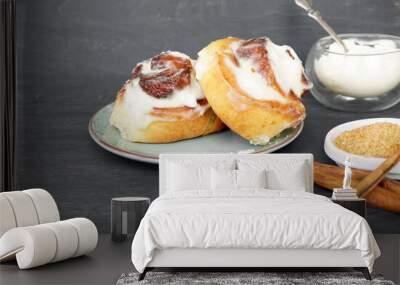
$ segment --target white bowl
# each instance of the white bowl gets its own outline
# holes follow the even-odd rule
[[[372,171],[378,167],[385,159],[381,158],[364,156],[349,153],[338,148],[333,142],[336,137],[345,131],[348,131],[357,128],[375,123],[382,122],[387,122],[396,124],[400,125],[400,119],[392,118],[375,118],[371,119],[358,120],[353,121],[339,125],[329,131],[325,138],[324,149],[327,155],[339,165],[343,165],[345,161],[346,157],[351,157],[352,168],[354,168]],[[387,176],[394,179],[400,179],[400,161],[390,171]]]

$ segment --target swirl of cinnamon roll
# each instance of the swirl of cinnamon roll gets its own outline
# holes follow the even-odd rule
[[[301,97],[305,91],[311,88],[311,84],[306,77],[301,61],[290,46],[279,46],[273,43],[269,38],[263,37],[247,40],[230,37],[214,41],[200,51],[196,66],[197,77],[209,103],[217,115],[229,128],[254,144],[260,145],[268,143],[272,137],[277,135],[287,128],[296,126],[306,117],[305,108],[301,101]]]
[[[131,77],[119,91],[116,99],[110,119],[110,123],[118,128],[123,138],[134,142],[157,143],[166,143],[200,136],[219,131],[224,127],[223,123],[218,119],[210,107],[196,79],[192,60],[184,53],[168,51],[155,56],[136,65],[132,72]]]

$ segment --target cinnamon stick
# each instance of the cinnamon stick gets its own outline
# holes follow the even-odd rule
[[[342,187],[342,182],[344,174],[344,169],[333,165],[324,164],[316,162],[314,164],[314,182],[318,185],[324,188],[331,190]],[[393,212],[400,213],[400,195],[398,192],[389,190],[381,186],[376,186],[373,191],[369,192],[365,197],[369,206],[374,207],[381,208]],[[360,173],[358,173],[352,177],[352,184],[355,185],[360,182],[359,175],[360,177]],[[391,184],[392,180],[385,178],[384,181],[390,182],[391,186],[395,186],[394,189],[398,189],[397,183]],[[359,171],[353,171],[353,174]]]
[[[355,188],[356,188],[360,196],[363,197],[367,196],[380,182],[392,168],[396,165],[400,158],[400,148],[399,148],[396,153],[388,158],[380,165],[357,184]]]
[[[399,196],[400,194],[400,182],[385,178],[384,178],[379,185],[380,185],[384,188],[388,190],[398,194]]]
[[[344,174],[344,169],[341,167],[334,165],[326,164],[315,162],[314,167],[319,169],[328,175],[340,177],[340,179],[342,179]],[[379,184],[382,187],[387,189],[400,195],[400,182],[384,177]],[[365,177],[372,172],[370,171],[363,170],[357,169],[352,169],[352,185],[356,185]]]

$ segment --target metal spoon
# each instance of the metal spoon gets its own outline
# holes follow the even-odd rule
[[[348,49],[342,40],[336,33],[332,28],[321,16],[319,11],[314,9],[312,6],[312,0],[295,0],[295,2],[298,6],[302,8],[307,12],[309,17],[313,18],[315,20],[320,24],[322,28],[326,30],[331,37],[339,44],[342,46],[346,53],[347,51],[348,53]]]

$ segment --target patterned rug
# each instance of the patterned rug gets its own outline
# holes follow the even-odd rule
[[[357,272],[148,272],[144,280],[138,282],[138,273],[132,273],[122,274],[115,285],[139,285],[154,284],[161,285],[165,284],[180,285],[190,284],[237,285],[255,284],[278,285],[296,285],[301,284],[334,285],[356,285],[360,284],[377,285],[396,285],[392,281],[384,280],[382,276],[378,275],[372,275],[373,281],[366,280],[361,273]]]

